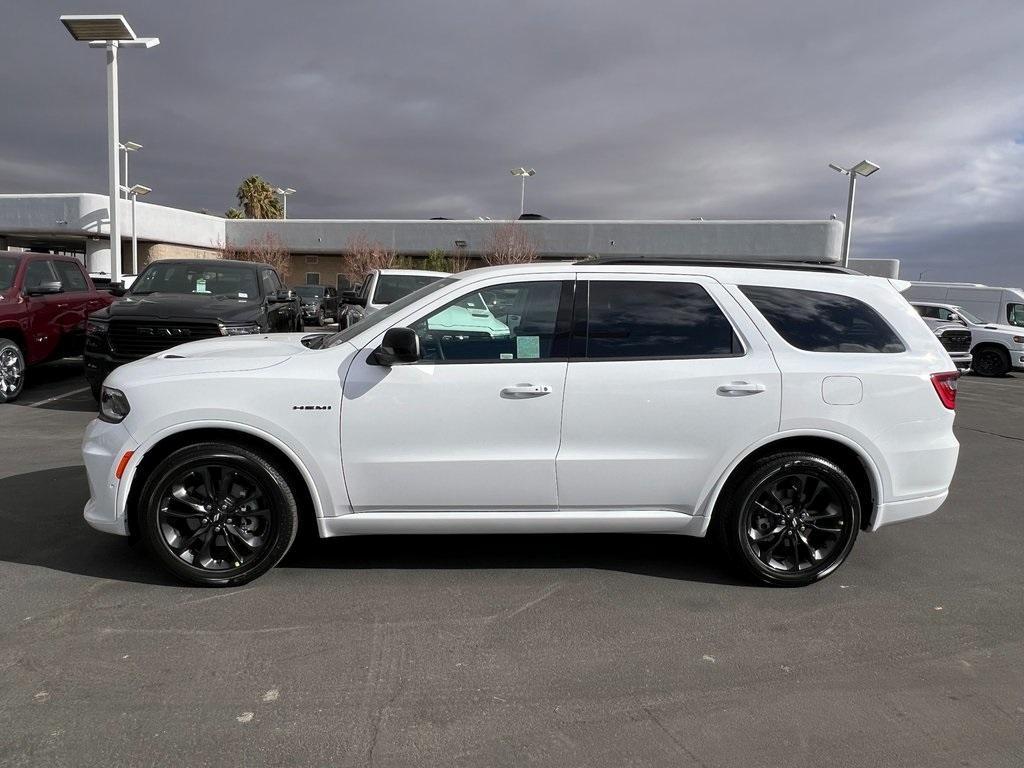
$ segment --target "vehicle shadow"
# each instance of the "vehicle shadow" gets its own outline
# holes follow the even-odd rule
[[[661,535],[569,534],[545,535],[358,536],[321,540],[309,534],[300,537],[279,567],[294,569],[366,570],[377,569],[439,569],[462,570],[525,569],[590,569],[616,571],[654,577],[726,585],[747,585],[732,575],[708,541],[679,536]],[[83,466],[71,466],[0,478],[0,561],[38,566],[64,572],[115,580],[161,585],[179,585],[153,561],[143,547],[131,545],[127,539],[91,530],[81,516],[89,492]]]
[[[87,387],[81,358],[65,358],[29,368],[26,373],[25,385],[20,397],[15,403],[21,405],[42,404],[35,406],[48,410],[95,412],[98,407]],[[57,398],[51,402],[44,402],[51,398]]]

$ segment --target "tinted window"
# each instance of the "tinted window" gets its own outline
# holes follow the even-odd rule
[[[88,291],[88,286],[86,280],[79,266],[75,263],[59,260],[54,262],[54,266],[65,291],[74,292]]]
[[[859,300],[844,295],[813,291],[757,286],[740,286],[741,290],[782,337],[793,346],[806,351],[825,352],[865,353],[878,352],[893,353],[905,351],[905,347],[892,329],[875,310]]]
[[[1018,303],[1011,303],[1007,305],[1007,318],[1009,324],[1020,327],[1024,327],[1024,304]],[[2,278],[0,278],[0,282],[2,282]]]
[[[198,294],[220,295],[242,298],[256,298],[259,294],[255,269],[251,267],[219,264],[205,265],[199,263],[157,262],[149,266],[133,284],[130,291],[131,295],[142,295],[151,293]]]
[[[476,362],[565,359],[567,355],[571,285],[560,281],[544,281],[509,284],[480,289],[464,295],[411,325],[420,337],[423,359],[435,361]],[[565,319],[559,323],[560,306]]]
[[[623,358],[668,358],[722,356],[742,353],[742,349],[727,318],[702,286],[687,282],[591,281],[589,285],[589,320],[587,328],[586,357],[594,359]]]
[[[10,257],[0,257],[0,290],[4,290],[8,289],[12,286],[18,263],[17,259]]]
[[[52,282],[57,280],[49,261],[39,259],[30,261],[27,267],[26,271],[24,284],[26,289],[33,289],[46,282]]]
[[[294,290],[297,295],[303,298],[321,298],[324,294],[323,289],[316,286],[311,285],[307,285],[295,287]]]
[[[440,279],[438,275],[416,275],[380,274],[378,280],[372,301],[373,304],[388,304],[422,287]]]

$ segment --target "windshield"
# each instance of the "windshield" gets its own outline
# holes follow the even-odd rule
[[[975,324],[983,324],[983,321],[979,318],[961,307],[957,306],[953,308],[959,315],[970,323]]]
[[[334,346],[345,342],[368,329],[385,321],[391,316],[423,298],[456,281],[455,277],[443,278],[432,276],[432,282],[390,304],[386,307],[373,313],[344,330],[331,336],[323,346],[327,347]]]
[[[323,288],[316,286],[299,286],[294,289],[295,293],[302,298],[322,298],[323,294]]]
[[[18,262],[14,257],[0,257],[0,291],[7,290],[12,286]]]
[[[243,299],[258,298],[260,294],[256,271],[252,266],[218,264],[208,266],[196,263],[162,263],[158,262],[148,267],[132,285],[129,295],[143,295],[157,292],[179,294],[195,294],[215,296],[226,296]]]
[[[392,274],[380,274],[371,304],[389,304],[424,286],[442,279],[436,275]]]

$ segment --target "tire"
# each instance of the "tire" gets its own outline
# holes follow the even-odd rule
[[[14,401],[20,395],[24,385],[26,364],[24,354],[16,342],[5,338],[0,338],[0,404]]]
[[[285,555],[294,541],[298,526],[298,506],[289,482],[272,460],[255,450],[225,442],[206,442],[180,448],[161,461],[148,476],[139,498],[139,533],[149,550],[164,567],[181,580],[194,585],[232,587],[250,582],[276,565]]]
[[[1007,354],[1001,349],[994,347],[987,347],[973,353],[972,368],[975,374],[984,377],[998,377],[1005,376],[1010,368],[1010,362]]]
[[[839,568],[851,551],[860,528],[861,506],[856,488],[846,473],[832,461],[813,454],[796,452],[778,454],[758,460],[738,482],[727,487],[714,513],[715,536],[734,566],[746,577],[770,586],[805,586],[825,578]]]

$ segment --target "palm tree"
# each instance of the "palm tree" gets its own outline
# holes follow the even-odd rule
[[[259,176],[250,176],[242,181],[237,191],[237,198],[246,218],[257,219],[282,218],[282,208],[273,187]]]
[[[236,207],[232,207],[227,210],[224,216],[229,219],[241,219],[245,217],[243,211]]]

